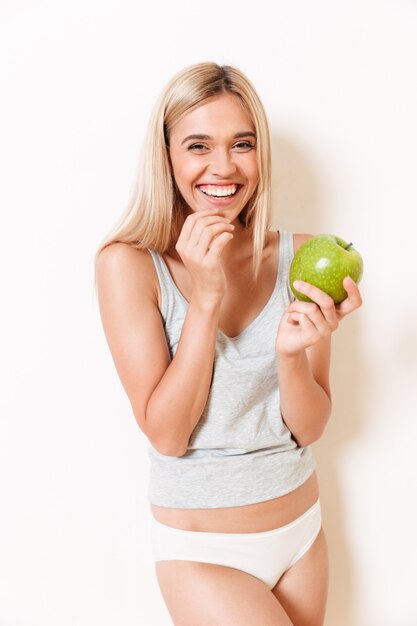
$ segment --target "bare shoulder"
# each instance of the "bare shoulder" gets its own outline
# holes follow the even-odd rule
[[[314,236],[310,234],[300,234],[298,233],[293,235],[294,248],[294,252],[296,252],[306,241],[312,237]]]
[[[138,249],[126,243],[120,242],[114,242],[102,249],[98,257],[98,263],[99,267],[109,270],[117,268],[121,264],[127,264],[132,266],[132,270],[136,269],[140,269],[144,262],[144,259],[149,255],[146,250]]]
[[[155,447],[160,443],[153,440],[153,435],[146,420],[147,405],[152,394],[170,363],[170,356],[162,318],[159,310],[155,285],[155,272],[152,259],[149,251],[136,249],[125,243],[114,243],[103,249],[97,258],[97,281],[99,308],[104,331],[120,380],[129,398],[136,420],[143,431]]]
[[[121,279],[125,286],[130,285],[141,290],[142,294],[147,293],[153,300],[156,304],[158,301],[158,295],[155,283],[155,271],[152,259],[150,253],[144,249],[138,249],[128,244],[121,242],[115,242],[105,247],[100,253],[97,260],[97,277],[99,288],[103,288],[104,284],[109,282],[113,282],[115,286]]]

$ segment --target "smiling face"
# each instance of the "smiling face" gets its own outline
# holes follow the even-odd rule
[[[169,137],[169,152],[173,173],[177,186],[189,209],[188,213],[204,210],[211,208],[232,220],[236,218],[255,192],[259,178],[256,151],[256,137],[254,125],[237,96],[230,93],[225,93],[204,101],[201,105],[184,115],[171,130]]]

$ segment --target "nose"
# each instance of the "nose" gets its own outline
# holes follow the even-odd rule
[[[234,160],[234,155],[228,149],[224,148],[218,148],[212,152],[209,167],[211,174],[221,177],[225,178],[232,175],[236,172],[236,164]]]

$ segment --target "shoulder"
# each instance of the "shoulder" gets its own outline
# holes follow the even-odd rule
[[[301,245],[302,245],[308,240],[314,236],[311,234],[304,234],[294,233],[293,236],[294,249],[294,253],[299,249]]]
[[[101,265],[111,266],[116,264],[129,262],[140,265],[145,257],[149,256],[149,253],[143,249],[138,249],[126,243],[120,242],[114,242],[103,248],[98,256],[98,260]]]
[[[157,301],[157,295],[154,277],[155,271],[153,262],[149,250],[136,248],[126,243],[120,242],[115,242],[102,249],[97,258],[97,278],[99,287],[107,284],[111,284],[115,287],[118,285],[125,287],[138,288],[142,293],[145,291]]]

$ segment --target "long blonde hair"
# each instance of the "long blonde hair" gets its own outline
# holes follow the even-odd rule
[[[249,230],[253,245],[252,271],[256,280],[260,268],[266,233],[270,225],[271,203],[271,155],[269,126],[264,108],[253,86],[240,70],[232,66],[206,62],[190,66],[177,73],[165,87],[154,106],[140,156],[139,167],[127,211],[106,237],[95,254],[94,263],[95,287],[97,259],[101,251],[111,243],[120,242],[127,243],[138,249],[150,248],[162,254],[174,246],[179,236],[186,217],[184,201],[177,188],[171,172],[168,150],[169,131],[184,114],[210,97],[229,92],[238,96],[253,121],[257,138],[257,154],[259,181],[254,194],[240,214],[239,219]]]

